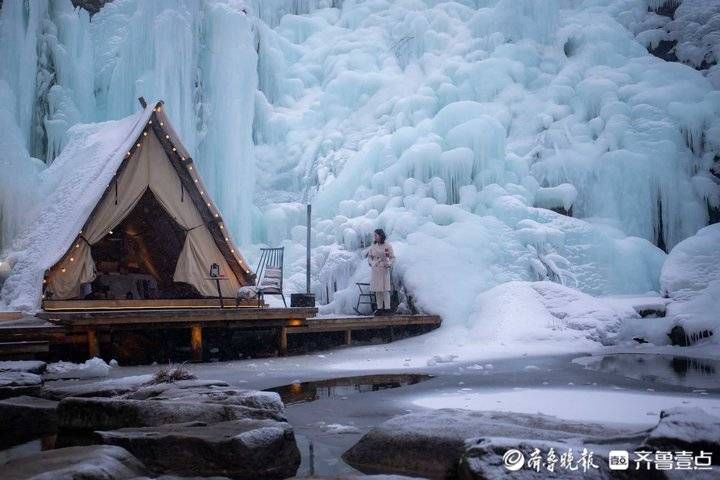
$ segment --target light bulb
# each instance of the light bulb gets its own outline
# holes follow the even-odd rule
[[[174,148],[173,146],[172,151],[175,152],[176,150],[175,146]]]
[[[147,136],[147,132],[143,132],[143,136]]]
[[[64,269],[63,267],[61,270],[62,273],[65,273],[66,271],[65,267]]]
[[[70,262],[74,262],[74,257],[70,257]]]
[[[160,126],[164,126],[164,123],[162,122],[160,122]]]
[[[165,135],[165,138],[168,139],[170,138],[169,135]]]
[[[137,142],[136,147],[140,147],[141,145],[142,144],[138,143]]]

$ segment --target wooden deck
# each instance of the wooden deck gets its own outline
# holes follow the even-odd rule
[[[75,351],[80,350],[90,357],[101,356],[102,340],[120,332],[167,332],[182,329],[189,331],[188,339],[193,361],[202,361],[204,357],[204,331],[208,329],[219,330],[230,338],[235,330],[268,330],[276,332],[275,338],[278,355],[288,354],[288,336],[335,332],[344,332],[344,344],[349,345],[353,343],[353,332],[383,330],[390,342],[399,330],[417,326],[427,329],[437,328],[441,323],[441,318],[433,315],[402,315],[380,316],[317,317],[317,308],[270,308],[244,307],[219,308],[219,304],[208,307],[140,309],[114,308],[44,311],[33,317],[27,317],[23,320],[0,322],[0,355],[24,353],[31,354],[51,350],[54,345],[70,345]]]

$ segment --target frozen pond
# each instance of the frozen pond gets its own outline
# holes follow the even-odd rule
[[[656,424],[660,410],[675,406],[698,406],[715,415],[720,415],[720,382],[717,360],[649,353],[567,354],[487,360],[475,363],[449,361],[415,368],[371,369],[358,360],[356,370],[336,370],[337,363],[358,350],[330,350],[317,355],[186,365],[199,379],[220,380],[241,388],[277,391],[286,403],[286,414],[295,431],[302,458],[298,476],[356,473],[354,469],[342,461],[341,455],[373,427],[394,416],[436,408],[459,408],[552,415],[578,422],[596,423],[605,426],[608,435],[640,431]],[[115,367],[102,381],[148,374],[158,370],[158,366]],[[52,446],[37,440],[0,453],[0,458],[16,457]],[[70,380],[68,384],[86,383],[92,380]]]

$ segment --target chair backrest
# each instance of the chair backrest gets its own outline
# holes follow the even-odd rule
[[[283,267],[284,247],[278,247],[274,248],[261,248],[261,254],[257,269],[257,286],[262,287],[270,287],[279,289],[281,292],[283,285]]]

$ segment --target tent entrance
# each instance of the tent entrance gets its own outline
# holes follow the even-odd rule
[[[186,232],[167,212],[158,201],[150,189],[146,189],[139,201],[125,219],[95,245],[91,249],[97,272],[97,277],[91,285],[91,290],[84,299],[111,300],[161,299],[202,298],[197,289],[186,283],[174,282],[173,277],[177,263],[185,242]]]

